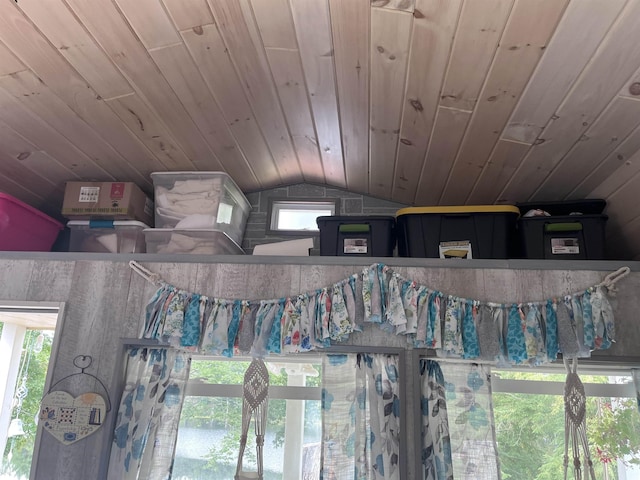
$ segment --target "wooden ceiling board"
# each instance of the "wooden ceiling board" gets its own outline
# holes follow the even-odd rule
[[[568,191],[572,191],[584,179],[619,145],[625,140],[640,123],[640,101],[617,96],[588,129],[568,153],[558,164],[533,195],[532,199],[554,199],[561,198]]]
[[[392,191],[394,174],[394,160],[396,157],[399,137],[409,52],[411,27],[413,15],[402,11],[389,9],[371,8],[371,58],[370,93],[372,100],[370,114],[370,177],[369,194],[389,199]]]
[[[150,54],[194,121],[215,155],[210,161],[209,170],[217,171],[223,170],[229,173],[236,181],[241,188],[257,184],[257,179],[230,131],[224,117],[183,43],[172,46],[153,50]]]
[[[209,8],[206,0],[162,0],[174,23],[179,31],[185,30],[214,23],[213,17]]]
[[[267,66],[264,51],[260,51],[255,47],[254,38],[244,16],[241,7],[236,0],[216,0],[208,2],[211,8],[219,30],[236,68],[243,81],[245,91],[276,163],[281,179],[287,179],[295,183],[303,180],[301,169],[288,132],[286,123],[272,78]]]
[[[496,145],[487,164],[484,169],[483,173],[478,181],[475,185],[468,199],[468,204],[514,203],[516,200],[505,198],[495,198],[496,192],[500,192],[508,182],[519,166],[522,160],[531,146],[527,144],[500,139]]]
[[[289,128],[298,158],[305,169],[305,180],[314,182],[325,183],[325,175],[319,150],[318,142],[305,85],[304,75],[298,50],[267,48],[266,51],[268,59],[278,92],[280,100]]]
[[[298,49],[296,33],[289,4],[289,0],[249,0],[259,29],[261,41],[265,48],[281,48]]]
[[[150,179],[146,178],[136,170],[105,141],[81,118],[37,77],[29,71],[0,78],[0,87],[6,91],[68,139],[89,156],[105,171],[109,172],[110,176],[126,181],[134,181],[139,182],[141,187],[148,187]],[[76,99],[81,100],[80,94],[85,92],[78,92]],[[96,170],[95,175],[101,173]]]
[[[248,193],[304,181],[409,204],[477,204],[598,197],[606,199],[612,250],[640,258],[640,205],[637,201],[640,169],[640,0],[136,0],[0,0],[0,188],[58,217],[63,184],[72,179],[133,181],[150,193],[152,171],[224,170]]]
[[[136,132],[136,136],[142,141],[158,160],[160,164],[156,167],[159,171],[166,170],[180,171],[189,170],[195,170],[195,166],[176,142],[168,130],[153,111],[145,104],[138,94],[130,94],[105,101],[109,106],[130,130]]]
[[[55,185],[64,187],[66,181],[79,179],[74,173],[62,165],[55,159],[26,139],[5,123],[0,121],[0,151],[17,161],[21,165],[41,176],[46,174],[46,179]]]
[[[627,138],[624,142],[615,149],[605,160],[601,162],[598,168],[577,187],[574,191],[567,195],[567,198],[607,198],[612,195],[640,172],[640,127],[637,127]]]
[[[640,30],[640,1],[631,0],[621,13],[590,61],[577,80],[572,89],[546,127],[505,190],[502,195],[517,198],[522,201],[529,199],[564,156],[586,131],[636,70],[640,62],[640,44],[636,40],[636,32]]]
[[[26,95],[23,99],[27,104],[43,106],[46,100],[35,98],[40,91],[47,94],[48,110],[51,119],[50,124],[61,123],[57,118],[56,105],[61,105],[62,110],[70,109],[75,113],[68,116],[78,129],[75,133],[76,137],[82,137],[86,144],[89,138],[96,142],[96,149],[101,150],[109,170],[113,174],[145,185],[149,185],[149,179],[142,174],[117,151],[121,148],[125,153],[132,152],[141,159],[140,163],[144,163],[148,154],[143,145],[136,141],[129,130],[122,124],[108,107],[48,41],[41,35],[12,3],[0,2],[0,37],[35,74],[27,71],[3,78],[2,84],[5,88],[10,85],[14,86],[13,94],[18,97]],[[108,137],[117,143],[110,145],[103,139]],[[49,87],[45,92],[44,83]]]
[[[628,0],[582,0],[570,2],[540,62],[510,119],[503,135],[504,139],[533,144],[556,111],[573,84],[589,61]]]
[[[0,76],[6,75],[22,71],[28,68],[21,62],[16,57],[1,41],[0,44]]]
[[[246,157],[250,161],[257,180],[256,184],[250,187],[249,191],[257,190],[262,186],[277,184],[280,180],[280,176],[276,168],[273,158],[247,99],[240,79],[237,75],[230,58],[229,53],[215,25],[206,25],[181,32],[183,38],[204,79],[217,101],[236,139],[240,145]]]
[[[19,184],[33,192],[37,192],[37,195],[45,199],[51,198],[58,200],[62,198],[64,193],[64,184],[58,185],[41,175],[46,175],[46,172],[39,173],[32,170],[25,165],[19,160],[5,153],[3,148],[0,148],[0,173],[10,179],[21,179]]]
[[[116,180],[111,175],[86,154],[80,150],[68,139],[39,117],[7,92],[0,88],[0,109],[3,121],[24,138],[40,149],[45,151],[69,170],[73,175],[83,179],[101,177],[107,180]]]
[[[328,0],[291,0],[291,5],[305,80],[316,130],[318,146],[320,150],[326,183],[345,189],[346,181],[337,101],[333,46],[332,41]]]
[[[59,208],[56,204],[56,198],[50,199],[46,199],[42,196],[17,183],[10,178],[5,172],[3,165],[0,162],[0,192],[10,195],[50,215],[59,214]]]
[[[471,112],[439,106],[431,140],[427,154],[427,161],[424,167],[415,199],[417,205],[437,205],[450,172],[450,168],[455,159],[458,148],[470,120]]]
[[[440,204],[464,204],[481,174],[530,76],[541,57],[556,26],[561,17],[568,0],[516,0],[498,48],[455,162],[440,200]]]
[[[369,118],[370,24],[369,0],[352,0],[348,2],[341,0],[329,0],[332,30],[339,110],[342,134],[342,145],[345,164],[347,188],[357,193],[367,193],[369,178]]]
[[[198,169],[205,170],[209,168],[213,153],[197,128],[195,124],[133,31],[120,12],[111,1],[75,0],[65,0],[116,65],[135,87],[137,92],[145,99],[145,103],[153,105],[160,119],[170,130],[182,149]]]
[[[114,0],[132,27],[147,50],[151,50],[174,45],[181,43],[181,39],[163,6],[161,0]]]
[[[501,37],[514,4],[514,0],[466,0],[461,11],[445,82],[440,93],[440,105],[470,111],[475,108],[481,90],[495,54]]]
[[[430,159],[425,157],[432,133],[440,95],[462,1],[436,0],[418,0],[414,14],[406,88],[400,131],[400,140],[396,161],[392,197],[394,201],[410,204],[415,200],[422,172],[430,163]]]
[[[93,89],[104,99],[115,97],[132,93],[133,89],[121,73],[91,37],[75,16],[66,6],[62,0],[47,0],[37,1],[27,0],[18,4],[19,7]]]

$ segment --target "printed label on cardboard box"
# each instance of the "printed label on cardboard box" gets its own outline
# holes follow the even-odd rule
[[[125,184],[124,182],[115,182],[111,184],[110,198],[113,200],[119,200],[124,198]]]
[[[446,242],[440,242],[439,247],[439,258],[457,258],[472,259],[472,249],[470,241],[448,241]]]
[[[367,243],[367,239],[363,238],[345,238],[344,241],[344,254],[366,254],[368,251]]]
[[[88,203],[94,203],[98,202],[100,190],[100,187],[88,186],[84,186],[80,188],[80,192],[78,200],[79,202]]]
[[[552,254],[580,254],[579,243],[578,238],[551,238],[551,246]]]

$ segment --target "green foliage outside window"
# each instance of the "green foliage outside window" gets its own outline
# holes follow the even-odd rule
[[[29,477],[33,450],[37,430],[36,417],[38,415],[51,351],[53,336],[50,332],[44,335],[43,347],[40,352],[33,352],[33,346],[41,332],[37,330],[27,330],[24,342],[25,348],[22,353],[21,360],[21,365],[26,361],[29,351],[31,356],[26,374],[26,385],[28,389],[28,395],[24,398],[20,412],[19,417],[22,422],[25,434],[8,438],[5,450],[3,454],[0,474],[21,479]],[[21,386],[24,375],[17,380],[17,386]],[[12,419],[16,418],[16,409],[13,410]],[[0,334],[2,325],[0,322]]]

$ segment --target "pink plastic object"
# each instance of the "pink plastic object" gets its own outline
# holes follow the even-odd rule
[[[8,194],[0,193],[0,251],[50,251],[59,233],[64,227],[61,223]]]

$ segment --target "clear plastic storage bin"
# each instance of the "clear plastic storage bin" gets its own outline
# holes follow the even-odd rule
[[[223,231],[219,230],[210,230],[198,229],[194,230],[160,229],[155,228],[153,229],[145,229],[144,232],[146,243],[147,253],[176,254],[232,255],[245,254],[240,246]]]
[[[75,220],[66,223],[70,230],[69,250],[79,252],[112,253],[144,253],[146,249],[145,239],[143,231],[149,228],[146,224],[137,221],[81,220]]]
[[[239,245],[242,241],[247,219],[251,206],[244,195],[230,176],[222,172],[188,172],[155,172],[151,174],[154,185],[155,203],[155,227],[161,229],[173,228],[183,230],[202,229],[223,231]]]
[[[0,193],[0,250],[5,251],[50,251],[60,231],[64,228],[62,224],[38,210],[8,194]]]

